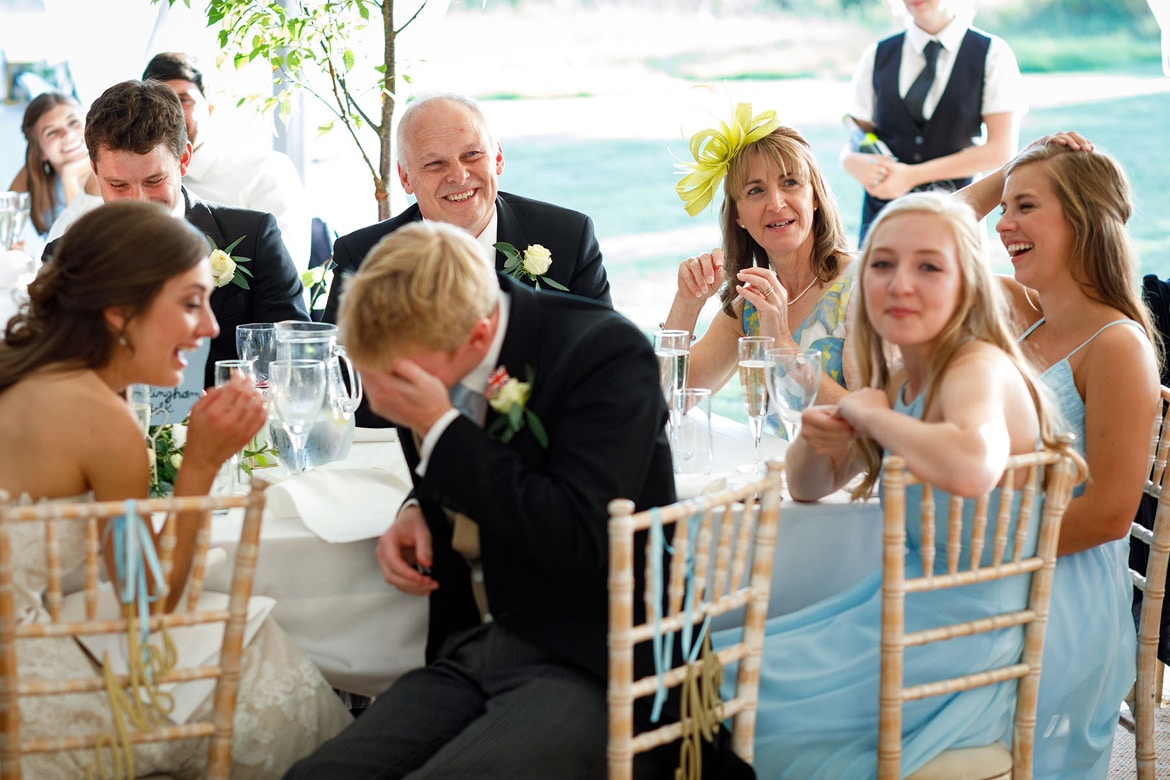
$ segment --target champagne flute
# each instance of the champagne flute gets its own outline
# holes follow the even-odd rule
[[[293,462],[290,469],[292,474],[298,474],[305,470],[305,454],[308,434],[324,402],[326,387],[325,363],[319,360],[289,359],[273,361],[270,365],[271,396],[276,412],[289,439],[293,454]]]
[[[687,383],[689,360],[690,332],[683,330],[658,330],[653,334],[655,351],[660,371],[660,383],[667,405],[671,405],[674,391],[683,389]]]
[[[784,425],[788,441],[793,442],[798,435],[803,411],[815,403],[820,384],[821,372],[821,355],[818,349],[787,348],[769,349],[766,354],[768,388],[774,409],[779,415]]]
[[[16,222],[18,208],[17,193],[9,191],[0,192],[0,251],[7,251],[14,240],[14,230]]]
[[[739,375],[753,439],[753,462],[737,468],[741,473],[763,473],[763,467],[760,451],[760,445],[764,422],[768,413],[768,396],[766,374],[766,352],[774,346],[774,337],[739,337],[738,346],[738,359]]]
[[[255,383],[255,378],[252,360],[216,360],[214,368],[214,384],[216,388],[230,383],[235,374],[242,374],[250,383]],[[230,476],[229,489],[233,492],[244,484],[244,478],[241,470],[239,453],[234,453],[230,460]]]

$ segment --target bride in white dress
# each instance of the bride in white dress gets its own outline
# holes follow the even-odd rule
[[[29,287],[29,305],[5,324],[0,352],[0,490],[35,500],[73,500],[82,495],[105,501],[147,497],[149,477],[148,455],[139,427],[123,396],[129,383],[177,386],[187,365],[184,354],[219,332],[208,301],[213,288],[207,242],[197,231],[156,204],[124,200],[98,208],[78,221],[63,239],[53,259]],[[244,650],[233,744],[233,778],[272,778],[346,726],[351,716],[323,678],[274,622],[266,620]],[[266,420],[262,401],[254,387],[242,380],[209,391],[192,408],[183,462],[174,485],[176,495],[206,495],[221,464],[245,444]],[[111,723],[104,695],[82,694],[63,699],[22,701],[22,735],[27,737],[58,736],[75,723]],[[140,777],[162,772],[175,777],[201,778],[208,748],[204,740],[135,747],[136,771]],[[22,675],[51,680],[67,671],[95,667],[72,639],[45,639],[20,646]],[[22,620],[43,620],[44,572],[30,567],[42,558],[18,543],[13,559],[26,565],[18,574],[17,600]],[[44,780],[82,777],[94,754],[86,751],[26,758],[25,775]],[[194,538],[193,524],[181,524],[169,592],[179,594],[186,579]],[[63,564],[82,560],[81,538],[62,540]],[[210,697],[195,710],[194,719],[208,717],[211,707]]]

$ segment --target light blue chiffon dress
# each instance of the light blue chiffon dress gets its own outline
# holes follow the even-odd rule
[[[876,764],[880,651],[881,576],[879,571],[839,595],[767,622],[761,677],[760,698],[755,740],[755,765],[758,777],[773,780],[785,778],[862,780],[876,776]],[[1013,711],[1013,685],[997,685],[906,704],[903,719],[903,774],[910,774],[946,749],[991,744],[1009,733]],[[956,674],[983,670],[1016,657],[1023,645],[1023,631],[1019,627],[908,649],[905,659],[905,683],[914,684]],[[1026,604],[1028,579],[1020,578],[910,596],[906,606],[906,630],[912,631],[958,620],[969,620]],[[919,524],[911,521],[907,528],[907,576],[921,574]],[[949,496],[936,492],[937,550],[945,548]],[[924,392],[908,405],[899,398],[895,409],[921,419],[925,396]],[[906,490],[907,517],[916,517],[921,497],[921,487]],[[1025,555],[1034,552],[1039,522],[1038,511],[1027,536]],[[727,642],[717,631],[712,639],[717,646]]]
[[[1128,573],[1129,541],[1127,537],[1058,559],[1054,576],[1039,695],[1035,740],[1034,773],[1036,780],[1088,780],[1107,777],[1113,738],[1121,703],[1136,677],[1136,632],[1131,613],[1132,587]],[[1062,360],[1051,365],[1040,377],[1056,397],[1068,427],[1076,436],[1076,445],[1083,455],[1085,408],[1076,386],[1068,360],[1108,327],[1125,323],[1141,328],[1132,320],[1119,320],[1104,326]],[[1042,319],[1020,337],[1023,342]]]

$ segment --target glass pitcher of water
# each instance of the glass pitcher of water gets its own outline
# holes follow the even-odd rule
[[[355,426],[354,413],[362,399],[362,387],[360,378],[341,345],[337,343],[338,330],[336,325],[319,322],[286,321],[275,324],[276,360],[295,359],[322,360],[326,365],[326,395],[324,404],[308,435],[305,456],[306,468],[312,468],[333,461],[342,459],[347,455],[353,440]],[[292,447],[281,425],[270,425],[270,439],[282,462],[291,463]]]

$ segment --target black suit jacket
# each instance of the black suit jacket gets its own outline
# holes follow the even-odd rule
[[[531,244],[541,244],[551,251],[552,263],[547,275],[567,288],[570,293],[612,306],[609,284],[591,219],[584,214],[547,203],[501,192],[496,197],[497,223],[497,241],[510,243],[522,252]],[[342,236],[335,242],[333,258],[337,267],[323,319],[336,324],[340,298],[344,290],[344,278],[357,271],[367,254],[380,239],[402,226],[423,219],[418,206],[414,204],[397,216]],[[505,258],[496,251],[496,269],[502,272]],[[534,286],[530,280],[521,280],[525,285]]]
[[[483,571],[490,609],[496,623],[605,679],[606,669],[607,593],[607,503],[618,496],[633,499],[639,510],[675,501],[675,484],[665,428],[666,410],[659,386],[657,364],[647,337],[624,317],[593,302],[558,293],[538,293],[501,275],[500,286],[510,294],[510,315],[499,361],[509,375],[525,381],[531,369],[533,376],[528,408],[538,416],[548,434],[548,449],[542,448],[526,426],[506,446],[486,433],[497,413],[490,409],[484,429],[461,415],[445,430],[431,454],[425,476],[415,474],[418,456],[409,431],[400,431],[400,439],[433,539],[434,562],[432,573],[441,586],[431,595],[427,656],[430,662],[447,636],[479,624],[467,563],[451,546],[451,526],[442,507],[462,511],[479,524]]]
[[[230,283],[212,291],[210,305],[220,328],[219,336],[211,340],[204,381],[206,388],[214,385],[214,361],[238,358],[234,331],[239,324],[295,320],[308,321],[309,316],[299,275],[285,247],[274,217],[267,213],[206,202],[189,193],[184,186],[185,216],[188,222],[213,241],[221,250],[240,237],[245,237],[232,251],[233,255],[252,259],[245,266],[254,275],[247,278],[249,290]],[[43,249],[42,262],[49,262],[58,241],[52,241]]]
[[[212,340],[205,375],[205,386],[214,385],[214,361],[238,358],[235,336],[236,325],[291,320],[306,321],[310,320],[299,275],[286,249],[274,217],[269,213],[220,205],[200,200],[183,188],[186,205],[186,219],[222,249],[240,237],[245,237],[232,251],[233,255],[252,259],[244,265],[253,275],[247,278],[249,290],[232,283],[213,290],[210,303],[220,328],[220,334]]]

